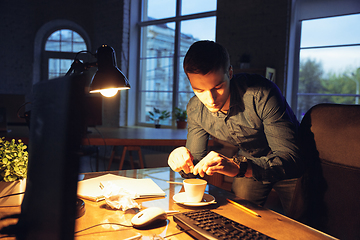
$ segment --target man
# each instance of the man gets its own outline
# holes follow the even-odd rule
[[[187,107],[188,119],[188,133],[186,147],[178,147],[169,155],[168,164],[175,171],[180,171],[183,177],[191,175],[211,175],[215,173],[220,173],[234,178],[232,189],[237,196],[261,205],[265,204],[266,199],[272,188],[276,190],[282,203],[285,213],[288,213],[297,178],[302,175],[304,168],[297,144],[297,130],[299,124],[291,109],[275,84],[259,75],[241,74],[234,75],[226,49],[219,44],[211,41],[199,41],[192,45],[185,56],[183,66],[195,94],[190,100]],[[239,151],[232,159],[213,151],[207,153],[207,144],[209,135],[238,147]]]

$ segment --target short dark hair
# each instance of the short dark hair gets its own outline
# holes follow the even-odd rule
[[[183,63],[183,67],[186,74],[191,73],[206,75],[207,73],[215,71],[222,69],[226,72],[230,66],[230,60],[229,55],[226,49],[221,45],[215,42],[207,40],[199,41],[192,44],[186,54]]]

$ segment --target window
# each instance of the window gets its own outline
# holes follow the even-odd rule
[[[309,20],[302,21],[301,33],[299,77],[297,117],[301,118],[309,108],[318,103],[358,104],[360,95],[360,32],[356,30],[360,21],[360,14],[349,15]]]
[[[193,42],[200,40],[215,40],[216,18],[216,0],[171,0],[167,1],[157,0],[143,0],[142,19],[140,23],[141,33],[140,54],[139,58],[140,78],[138,90],[138,124],[154,124],[149,118],[148,112],[155,107],[162,111],[166,110],[172,112],[175,107],[179,107],[185,109],[190,98],[194,95],[188,80],[182,68],[182,61],[188,49]],[[175,123],[171,118],[163,121],[161,124],[170,126]]]
[[[86,44],[83,38],[76,32],[72,30],[68,29],[61,29],[52,33],[47,39],[45,46],[45,51],[44,55],[45,57],[44,61],[48,64],[47,71],[47,79],[52,79],[57,77],[64,76],[70,68],[76,53],[87,49]]]

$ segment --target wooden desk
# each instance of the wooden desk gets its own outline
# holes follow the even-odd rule
[[[216,198],[217,204],[206,206],[201,208],[206,209],[210,209],[216,212],[272,237],[276,239],[335,239],[330,236],[272,211],[252,204],[246,201],[237,199],[234,195],[226,191],[209,184],[205,192],[212,195]],[[122,211],[109,209],[104,201],[96,202],[85,200],[86,214],[76,221],[75,231],[80,233],[75,233],[75,239],[81,240],[84,239],[121,239],[134,233],[139,233],[144,237],[141,239],[151,239],[152,235],[157,235],[167,239],[177,239],[181,240],[192,239],[189,235],[176,228],[176,224],[170,214],[165,224],[150,229],[142,230],[104,223],[113,223],[129,225],[132,217],[136,214],[135,210]],[[178,173],[174,173],[169,167],[163,168],[155,168],[131,170],[113,171],[111,173],[127,177],[136,178],[152,178],[166,193],[166,197],[137,200],[145,208],[155,206],[163,208],[165,210],[176,210],[182,212],[200,208],[182,206],[175,203],[172,198],[174,194],[182,191],[182,185],[169,184],[167,181],[183,181]],[[227,203],[226,198],[232,199],[237,201],[260,214],[261,218],[249,214]],[[19,212],[20,207],[13,207],[11,208],[0,208],[0,218],[15,212]],[[84,179],[99,176],[110,172],[98,172],[96,173],[86,173]],[[0,227],[4,226],[4,221],[0,221]],[[99,225],[89,229],[88,228],[96,225]],[[80,230],[87,229],[83,231]]]

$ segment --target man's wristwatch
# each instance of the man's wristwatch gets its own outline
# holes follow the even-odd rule
[[[244,156],[235,155],[232,160],[233,160],[233,162],[239,166],[239,173],[234,177],[244,177],[247,170],[248,163],[246,157]]]

